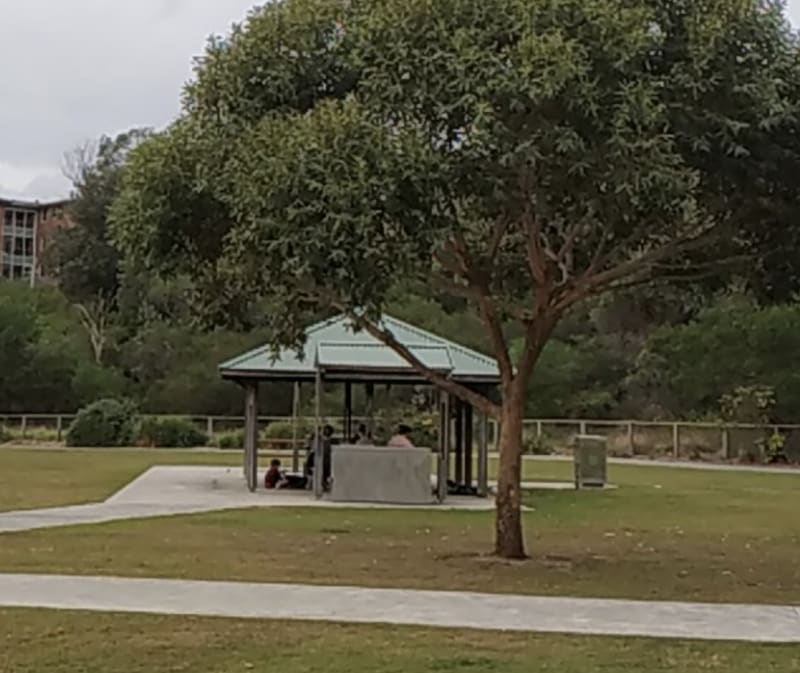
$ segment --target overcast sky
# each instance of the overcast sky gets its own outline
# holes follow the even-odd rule
[[[0,196],[47,199],[67,195],[70,186],[61,171],[64,152],[88,140],[139,126],[162,127],[178,114],[181,85],[190,77],[192,58],[202,52],[207,35],[226,32],[231,23],[242,19],[256,0],[0,0],[0,186]],[[800,0],[788,0],[790,15],[795,25],[800,27]]]

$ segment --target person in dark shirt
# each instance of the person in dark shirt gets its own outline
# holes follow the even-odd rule
[[[280,460],[275,459],[271,461],[270,467],[265,476],[265,488],[270,490],[283,488],[286,482],[283,474],[281,471],[281,464]]]

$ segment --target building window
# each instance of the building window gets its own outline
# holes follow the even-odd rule
[[[4,215],[2,258],[2,267],[0,271],[3,277],[13,279],[21,279],[30,278],[33,271],[35,254],[36,212],[31,210],[23,209],[6,209]]]

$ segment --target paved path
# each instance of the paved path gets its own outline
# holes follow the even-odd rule
[[[781,474],[800,476],[800,467],[792,465],[783,467],[778,466],[726,464],[675,460],[661,459],[656,460],[644,458],[609,458],[608,463],[615,465],[630,465],[644,467],[690,469],[697,470],[735,472]],[[523,460],[528,461],[553,462],[573,462],[573,456],[555,455],[524,455]]]
[[[544,597],[341,587],[168,580],[22,575],[0,575],[0,606],[179,615],[373,623],[538,632],[765,642],[800,643],[800,611],[797,607],[676,603]]]
[[[327,500],[316,500],[309,491],[280,491],[249,493],[245,487],[241,468],[189,466],[159,466],[151,468],[102,503],[0,513],[0,534],[55,527],[101,523],[120,520],[168,516],[258,507],[269,508],[301,507],[332,508],[471,510],[493,510],[494,500],[469,497],[451,497],[442,505],[404,507],[395,505],[379,505],[367,503],[338,503]],[[556,489],[573,488],[569,483],[527,483],[528,488]]]
[[[168,516],[257,507],[294,507],[399,508],[369,504],[336,503],[326,500],[318,501],[307,492],[292,492],[288,491],[247,493],[243,483],[242,471],[240,467],[169,466],[156,466],[148,470],[102,503],[13,512],[0,513],[0,534],[4,533],[64,526],[100,523],[120,520]],[[751,471],[800,475],[800,472],[778,468],[718,465],[698,463],[656,463],[647,460],[617,459],[613,463],[652,466],[666,466],[708,470]],[[430,505],[434,509],[465,510],[491,510],[494,506],[493,500],[464,497],[450,497],[444,505]],[[573,484],[557,482],[524,482],[523,487],[527,489],[573,489]],[[558,460],[571,461],[569,457],[534,456],[525,460]]]

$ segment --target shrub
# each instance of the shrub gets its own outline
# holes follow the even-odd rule
[[[277,421],[269,424],[262,434],[267,448],[272,450],[292,448],[290,442],[295,436],[292,421]],[[296,438],[299,440],[305,440],[314,430],[313,425],[304,420],[298,419],[296,427]]]
[[[217,434],[212,442],[217,448],[229,450],[236,449],[243,449],[244,445],[244,430],[233,430]]]
[[[4,425],[0,425],[0,444],[5,443],[11,441],[12,437],[11,433],[8,431]]]
[[[205,446],[208,442],[208,436],[198,429],[190,420],[182,418],[160,418],[148,417],[142,421],[139,431],[139,442],[145,446],[161,448],[189,448]]]
[[[534,434],[530,434],[524,438],[523,443],[524,453],[532,455],[550,455],[554,453],[553,447],[547,439],[543,436],[538,436]]]
[[[137,417],[134,405],[127,400],[105,399],[93,403],[82,409],[77,415],[67,431],[66,440],[67,446],[96,447],[113,447],[132,446],[135,437]]]

